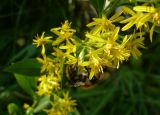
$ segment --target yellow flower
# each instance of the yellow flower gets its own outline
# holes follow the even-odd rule
[[[93,35],[92,33],[87,32],[86,35],[87,38],[89,38],[87,42],[85,44],[89,46],[93,46],[99,48],[103,46],[105,41],[101,36],[100,34]]]
[[[68,92],[66,93],[63,92],[63,96],[61,97],[60,97],[56,95],[54,95],[54,100],[51,104],[52,107],[50,109],[44,110],[46,111],[48,115],[66,115],[70,113],[75,111],[74,106],[77,104],[75,102],[77,101],[73,100],[69,97],[69,93]]]
[[[92,33],[92,29],[90,33],[86,33],[86,37],[90,39],[85,43],[89,45],[94,47],[90,47],[90,54],[86,55],[89,57],[88,63],[90,64],[86,65],[91,69],[89,78],[92,79],[92,77],[98,73],[103,73],[103,66],[106,66],[115,68],[119,68],[120,62],[121,64],[124,60],[128,60],[128,58],[130,55],[130,54],[129,50],[125,48],[126,44],[124,40],[120,45],[118,41],[118,36],[120,28],[118,27],[114,27],[113,30],[100,32],[96,33]],[[113,19],[117,17],[118,17],[119,13],[115,15],[114,14]],[[95,23],[91,23],[92,25]],[[84,63],[87,64],[87,63],[88,62]]]
[[[75,29],[71,29],[70,25],[72,24],[68,22],[68,21],[67,19],[64,23],[64,25],[63,23],[61,27],[53,28],[51,29],[51,33],[52,32],[59,36],[62,35],[64,35],[64,33],[69,32],[76,32],[76,30]]]
[[[53,40],[53,45],[58,45],[63,42],[63,41],[68,39],[72,39],[73,34],[77,31],[73,29],[71,29],[70,25],[71,24],[67,21],[66,20],[64,24],[62,24],[62,27],[54,28],[51,29],[51,32],[55,33],[58,37],[54,42]]]
[[[78,62],[79,62],[79,57],[78,59],[77,57],[70,55],[66,55],[67,60],[66,63],[67,64],[72,64],[70,65],[75,64]],[[81,63],[77,63],[79,64]]]
[[[117,40],[118,39],[118,35],[120,28],[118,27],[116,27],[112,33],[108,36],[107,37],[105,41],[104,50],[107,54],[108,53],[109,56],[110,52],[109,50],[115,46],[116,45],[117,45],[116,39]]]
[[[129,58],[130,54],[129,50],[127,49],[126,48],[127,39],[124,39],[121,44],[115,41],[116,39],[114,41],[114,39],[110,37],[106,43],[103,48],[104,54],[103,52],[102,59],[104,61],[102,61],[104,64],[104,66],[113,67],[111,68],[116,68],[118,69],[120,65],[120,63],[121,63]]]
[[[33,44],[37,45],[37,47],[41,46],[42,48],[41,54],[44,55],[45,53],[45,46],[44,45],[52,40],[49,39],[53,37],[51,36],[45,36],[47,37],[44,36],[45,32],[43,32],[41,36],[39,36],[37,35],[33,41]]]
[[[103,56],[103,60],[105,60],[106,64],[110,67],[119,68],[120,62],[122,63],[124,60],[128,60],[128,58],[130,55],[129,50],[128,50],[124,47],[126,47],[127,40],[128,39],[124,38],[121,44],[117,42],[119,30],[121,28],[117,27],[116,28],[112,34],[111,34],[106,41],[106,43],[103,47],[103,49],[105,53]],[[110,62],[108,61],[112,62],[112,64],[107,62]],[[105,59],[106,57],[106,61]]]
[[[133,8],[135,11],[142,12],[147,12],[148,16],[149,15],[148,19],[149,17],[151,22],[153,19],[153,24],[150,30],[150,41],[152,42],[153,33],[155,26],[156,23],[159,27],[160,25],[160,10],[150,6],[136,6]]]
[[[103,18],[93,18],[93,22],[92,22],[88,24],[87,23],[87,27],[93,27],[93,28],[90,33],[92,33],[94,35],[102,33],[107,32],[113,31],[115,29],[115,25],[112,23],[117,22],[123,20],[124,17],[119,15],[122,13],[118,11],[118,12],[115,13],[112,17],[108,19],[104,16],[101,17]]]
[[[129,8],[125,6],[123,7],[118,11],[109,20],[111,20],[113,24],[113,22],[117,21],[122,23],[127,23],[127,22],[130,22],[130,23],[128,23],[127,27],[124,28],[122,28],[123,31],[129,29],[130,27],[133,26],[134,24],[133,22],[130,22],[130,20],[132,20],[132,18],[135,18],[136,13],[132,10]],[[129,21],[127,19],[125,19],[125,22],[124,22],[124,17],[123,16],[121,16],[122,13],[127,13],[130,14],[132,17],[131,19],[129,19]],[[126,29],[126,28],[128,28]],[[133,17],[134,16],[134,17]]]
[[[143,40],[144,42],[144,37],[141,37],[140,34],[142,33],[135,33],[131,35],[130,34],[129,39],[126,45],[127,49],[130,50],[131,56],[132,54],[134,58],[139,58],[137,57],[141,56],[141,52],[140,52],[139,48],[145,48],[144,45]],[[140,38],[137,38],[138,37]]]
[[[148,25],[148,20],[149,22],[151,18],[151,14],[147,13],[138,12],[136,13],[134,14],[136,15],[133,15],[130,17],[126,19],[121,21],[121,23],[127,23],[122,29],[122,31],[125,31],[129,29],[134,25],[136,25],[137,30],[138,29],[141,29],[143,25],[146,29]]]
[[[88,53],[89,59],[88,61],[85,61],[80,65],[84,66],[88,66],[86,67],[90,68],[90,72],[89,77],[90,81],[93,77],[94,76],[96,76],[100,74],[98,73],[103,73],[102,61],[100,57],[96,54],[95,54],[94,50],[92,53],[91,51],[89,55]]]
[[[66,56],[62,50],[58,48],[53,47],[55,48],[53,48],[54,52],[51,54],[57,57],[61,60],[63,60]]]
[[[119,45],[119,46],[117,46],[111,49],[111,53],[110,56],[113,63],[113,66],[117,68],[118,69],[120,65],[120,63],[121,63],[126,60],[128,60],[128,59],[130,55],[129,49],[128,51],[126,48],[120,46],[122,45]]]
[[[55,62],[50,58],[45,55],[43,55],[43,58],[39,58],[38,56],[37,60],[41,63],[42,63],[41,72],[42,74],[44,71],[51,72],[52,72],[54,67],[55,67]]]
[[[73,112],[75,110],[71,107],[74,106],[76,105],[76,102],[75,104],[76,100],[71,100],[71,98],[69,96],[69,92],[64,93],[63,91],[63,100],[60,100],[60,104],[61,102],[63,106],[63,110],[70,112]]]
[[[73,33],[69,32],[67,32],[59,36],[58,37],[55,41],[54,40],[52,45],[55,45],[53,46],[58,45],[61,43],[66,40],[72,39],[73,35]]]
[[[53,90],[55,89],[55,90],[60,88],[60,82],[59,84],[60,80],[60,79],[52,75],[49,75],[45,76],[47,75],[43,75],[37,80],[40,82],[38,86],[38,92],[37,90],[38,95],[41,95],[39,96],[44,95],[49,95],[50,96],[51,95]]]
[[[65,50],[66,50],[64,54],[69,54],[77,52],[76,51],[76,45],[74,45],[68,41],[66,41],[66,45],[62,45],[58,48]]]
[[[88,38],[90,39],[85,43],[87,44],[94,47],[101,48],[104,46],[105,47],[110,47],[115,44],[118,37],[118,35],[120,28],[119,27],[115,27],[114,30],[113,30],[109,32],[102,32],[104,33],[93,35],[95,34],[89,33],[87,31],[86,36]]]
[[[66,58],[67,58],[66,64],[69,64],[69,65],[74,65],[78,63],[78,66],[80,67],[81,65],[82,67],[86,66],[86,64],[84,63],[84,58],[85,58],[85,48],[82,48],[79,54],[78,54],[78,56],[69,54],[69,55],[66,55]],[[88,65],[88,64],[87,65]]]
[[[113,30],[115,26],[113,25],[111,21],[103,17],[104,18],[93,18],[93,22],[89,23],[88,25],[87,23],[87,27],[90,27],[94,26],[94,27],[91,31],[91,32],[93,35],[98,34],[102,32],[106,32],[111,31]]]

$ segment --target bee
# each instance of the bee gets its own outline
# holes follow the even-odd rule
[[[74,65],[67,65],[66,70],[66,75],[71,85],[69,86],[74,87],[90,88],[93,87],[98,80],[98,79],[94,77],[92,80],[89,80],[89,74],[88,70],[85,72],[80,72],[78,66],[78,62]],[[88,68],[84,68],[85,70]]]
[[[89,76],[89,74],[90,72],[88,68],[86,67],[83,69],[86,71],[80,71],[80,69],[78,67],[78,62],[74,65],[67,65],[66,70],[66,76],[68,79],[70,83],[70,86],[73,87],[80,87],[84,89],[89,89],[94,87],[102,80],[104,80],[104,75],[103,75],[100,73],[97,74],[99,75],[93,76],[93,77],[90,81]]]

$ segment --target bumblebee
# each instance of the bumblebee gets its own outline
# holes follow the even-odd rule
[[[102,78],[100,77],[102,76],[100,72],[97,76],[93,76],[93,77],[90,81],[89,78],[89,74],[90,72],[88,68],[86,67],[85,66],[82,70],[82,68],[78,68],[78,63],[74,64],[76,65],[67,65],[66,70],[66,76],[68,79],[70,83],[70,86],[73,87],[80,87],[86,89],[92,88],[93,87],[97,85]]]

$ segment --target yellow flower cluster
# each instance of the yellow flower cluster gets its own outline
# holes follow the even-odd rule
[[[152,41],[153,32],[156,25],[160,25],[160,11],[153,7],[149,6],[134,6],[133,10],[127,7],[123,7],[110,18],[108,19],[104,16],[101,18],[93,18],[93,22],[87,24],[87,27],[91,28],[91,30],[85,33],[85,39],[81,39],[76,36],[75,35],[76,30],[71,28],[71,24],[67,21],[64,22],[61,27],[53,28],[50,30],[58,37],[54,38],[51,36],[45,36],[43,31],[42,36],[38,36],[33,40],[34,44],[38,47],[42,47],[41,52],[42,58],[36,58],[42,65],[41,71],[42,75],[39,79],[38,91],[36,92],[41,96],[46,95],[53,96],[55,100],[52,100],[52,105],[51,109],[45,111],[50,115],[53,115],[54,112],[57,115],[65,115],[69,112],[74,111],[73,106],[76,106],[75,101],[70,99],[67,93],[63,93],[63,97],[57,94],[58,91],[63,92],[62,87],[61,89],[62,83],[62,79],[64,71],[71,71],[68,73],[72,74],[72,70],[67,70],[68,68],[75,69],[70,67],[75,67],[78,69],[73,72],[78,72],[77,74],[73,74],[76,75],[71,77],[77,77],[78,73],[86,73],[86,79],[90,80],[94,77],[98,78],[100,74],[103,74],[104,68],[108,67],[113,68],[119,68],[121,63],[128,60],[130,56],[137,58],[141,55],[140,48],[145,48],[143,43],[144,39],[144,35],[146,32],[150,32],[150,40]],[[53,52],[48,55],[45,47],[47,44],[51,44],[53,48]],[[128,30],[133,26],[133,32],[125,35],[120,33]],[[116,27],[117,23],[125,24],[121,29],[120,26],[117,26]],[[149,23],[153,24],[151,28]]]
[[[141,6],[137,6],[133,7],[133,10],[127,7],[123,7],[121,11],[124,13],[127,13],[132,16],[128,18],[121,21],[121,23],[127,23],[122,29],[122,31],[125,31],[129,29],[134,25],[136,25],[136,29],[139,29],[141,33],[142,29],[146,29],[145,30],[150,32],[150,40],[152,43],[153,33],[154,29],[156,25],[159,26],[160,26],[160,10],[153,7],[154,6],[149,6],[143,5]],[[151,28],[149,28],[149,22],[153,23]]]
[[[46,111],[48,115],[67,115],[69,111],[70,112],[74,112],[74,109],[71,107],[76,105],[75,100],[71,100],[71,98],[69,96],[68,91],[67,93],[63,93],[63,95],[64,96],[60,97],[56,95],[54,95],[54,102],[52,102],[52,108],[48,110],[44,110]]]
[[[48,96],[52,98],[50,98],[51,104],[51,108],[45,110],[48,115],[65,115],[70,112],[73,112],[74,110],[74,106],[76,105],[75,100],[71,100],[70,96],[69,98],[69,93],[62,90],[61,91],[62,74],[62,70],[61,66],[62,64],[62,60],[68,55],[75,52],[76,50],[76,46],[74,46],[72,39],[72,37],[75,31],[74,29],[70,29],[70,25],[68,21],[64,21],[66,22],[60,27],[51,29],[51,31],[57,35],[58,37],[57,36],[56,40],[50,39],[53,37],[49,36],[46,36],[44,31],[41,36],[38,36],[38,34],[34,40],[33,39],[34,44],[38,47],[42,47],[41,52],[41,57],[38,57],[37,60],[42,64],[41,69],[41,71],[42,75],[38,78],[39,84],[37,88],[37,94],[40,96]],[[53,46],[54,52],[49,55],[47,55],[46,50],[46,45],[47,45],[50,44]],[[65,53],[62,51],[65,50]],[[56,93],[57,91],[58,93],[58,94]],[[62,95],[63,93],[63,97]]]

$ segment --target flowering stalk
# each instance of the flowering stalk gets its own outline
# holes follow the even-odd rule
[[[68,76],[70,80],[78,78],[80,73],[83,73],[88,81],[92,80],[94,78],[99,78],[99,75],[103,74],[106,67],[118,69],[123,62],[128,60],[132,55],[135,59],[142,55],[140,48],[145,48],[144,43],[144,35],[148,30],[150,33],[150,40],[152,41],[153,32],[155,27],[160,25],[160,11],[154,7],[148,6],[136,6],[132,9],[125,6],[123,7],[110,18],[105,17],[104,15],[100,18],[93,18],[93,21],[86,25],[91,29],[85,33],[85,40],[77,40],[75,34],[76,30],[71,28],[71,24],[67,21],[64,22],[61,27],[53,28],[50,30],[58,37],[54,38],[51,36],[46,36],[44,31],[40,37],[37,35],[33,42],[38,47],[42,47],[41,52],[41,57],[43,58],[38,57],[37,60],[42,64],[41,71],[42,75],[38,78],[39,84],[37,90],[37,94],[40,96],[44,96],[46,95],[51,97],[51,108],[45,110],[47,114],[52,115],[52,113],[56,113],[58,115],[64,115],[75,110],[74,107],[76,105],[75,100],[72,100],[69,96],[69,92],[65,93],[61,86],[64,71],[68,72],[66,76]],[[53,48],[53,52],[47,55],[45,47],[47,44],[51,44]],[[122,36],[121,33],[124,31],[130,30],[133,26],[133,33],[126,34]],[[117,23],[121,23],[123,27],[117,26]],[[149,25],[149,23],[153,24],[151,28]],[[71,74],[74,74],[74,76],[70,78]],[[66,62],[63,65],[62,62]],[[60,91],[62,93],[56,93]],[[63,66],[66,65],[66,67]]]

